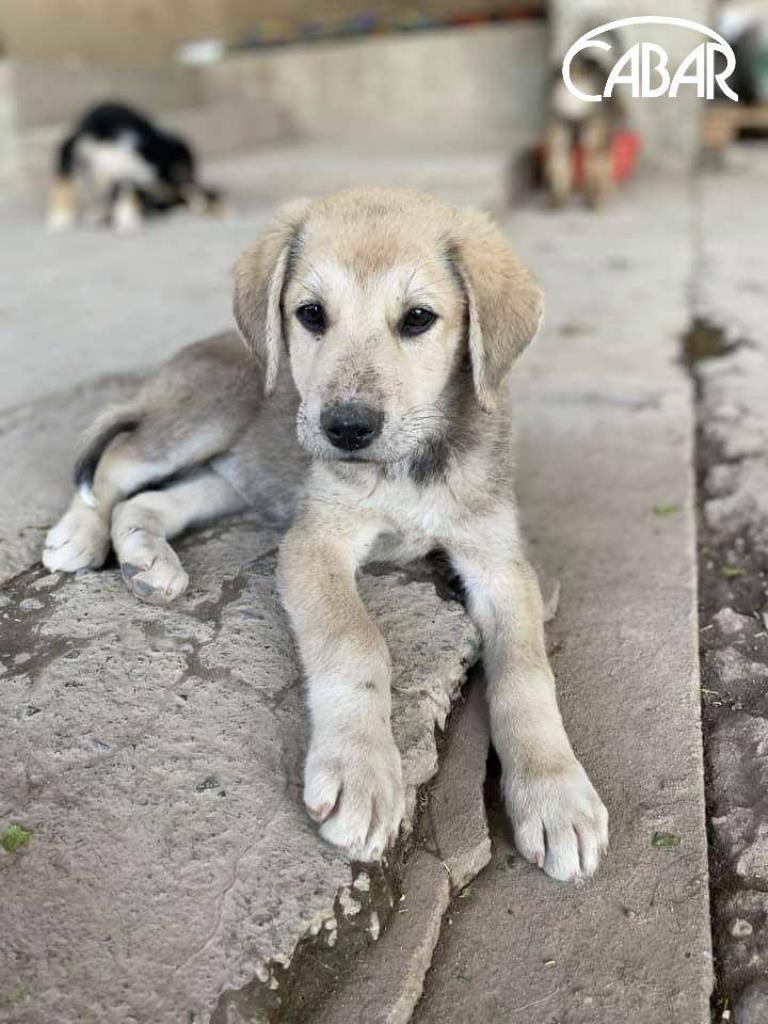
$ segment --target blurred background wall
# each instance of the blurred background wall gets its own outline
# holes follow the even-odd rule
[[[116,97],[142,107],[192,138],[204,156],[220,156],[265,146],[309,142],[387,149],[476,151],[486,149],[506,150],[513,159],[536,141],[544,121],[547,85],[567,46],[586,29],[615,18],[641,14],[669,14],[714,24],[713,2],[697,0],[419,0],[405,4],[383,0],[0,0],[0,139],[0,176],[42,177],[49,165],[52,144],[87,104]],[[633,104],[633,117],[642,131],[645,162],[682,163],[691,160],[696,140],[695,99],[689,90],[674,101],[643,101]],[[679,29],[657,27],[627,32],[627,44],[642,38],[662,43],[675,64],[699,40]],[[214,37],[226,45],[222,60],[191,66],[177,60],[179,45]],[[316,40],[329,25],[352,26],[348,38]],[[291,38],[290,46],[244,45]],[[392,24],[418,31],[385,31]]]
[[[334,19],[377,17],[415,20],[484,14],[494,9],[535,9],[543,6],[530,0],[490,3],[486,0],[420,0],[406,4],[381,0],[213,0],[2,0],[0,7],[0,35],[7,53],[22,59],[54,59],[73,57],[96,61],[126,62],[162,60],[171,56],[178,45],[187,40],[212,36],[234,41],[252,34],[259,24],[267,31],[277,32],[312,21],[318,23]]]
[[[189,134],[204,156],[218,156],[268,145],[309,142],[432,150],[523,149],[535,138],[541,123],[548,67],[545,5],[529,0],[508,3],[503,13],[516,19],[482,23],[494,6],[486,0],[421,0],[417,8],[373,0],[258,0],[1,0],[0,34],[7,57],[5,79],[0,78],[0,118],[5,100],[6,121],[14,121],[15,144],[5,132],[6,167],[21,165],[26,176],[39,177],[49,165],[51,147],[75,114],[94,101],[117,97],[160,115],[168,125]],[[176,60],[178,45],[214,36],[229,47],[221,60],[190,67]],[[348,38],[309,39],[315,26],[332,36],[334,25],[353,29]],[[291,45],[247,47],[247,42],[291,39]],[[396,25],[418,29],[414,31],[386,31]]]

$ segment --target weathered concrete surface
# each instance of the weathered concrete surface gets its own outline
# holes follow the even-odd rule
[[[704,486],[706,499],[703,508],[706,525],[721,537],[740,538],[754,551],[765,556],[768,550],[768,406],[765,400],[768,387],[768,334],[765,321],[768,261],[764,242],[768,216],[763,199],[768,181],[768,155],[752,148],[734,155],[734,164],[729,173],[704,175],[700,180],[699,224],[701,254],[694,296],[694,310],[699,320],[723,332],[725,347],[736,344],[736,350],[718,359],[698,363],[695,370],[702,387],[702,433],[711,455]]]
[[[719,357],[698,361],[693,368],[698,382],[699,472],[701,483],[701,628],[705,734],[713,820],[713,914],[720,1008],[736,1008],[734,1019],[746,1022],[768,1019],[768,996],[754,988],[741,992],[768,972],[768,907],[764,893],[768,884],[768,812],[765,753],[768,736],[768,356],[768,332],[765,314],[768,291],[768,255],[765,244],[768,216],[764,200],[768,176],[768,158],[764,150],[741,146],[730,153],[730,166],[723,172],[701,176],[698,189],[699,265],[692,298],[705,341],[707,332]]]
[[[94,1020],[105,1017],[104,986],[114,983],[117,960],[121,979],[142,977],[143,990],[129,991],[123,1013],[155,1024],[161,967],[167,969],[169,1006],[180,993],[203,1002],[226,988],[219,1015],[242,1003],[238,990],[279,946],[285,958],[302,929],[333,912],[333,893],[350,874],[332,852],[316,842],[296,798],[302,758],[301,746],[285,755],[273,718],[255,733],[264,743],[246,742],[258,699],[241,679],[263,681],[249,644],[232,656],[235,675],[246,699],[241,708],[229,682],[223,704],[213,680],[232,652],[208,661],[243,618],[228,605],[253,586],[247,566],[274,539],[247,523],[212,535],[202,548],[191,540],[185,557],[199,586],[167,619],[130,601],[114,573],[49,583],[27,575],[13,583],[19,594],[5,607],[1,645],[14,680],[2,692],[12,712],[4,769],[11,779],[0,791],[0,827],[18,819],[34,827],[32,842],[13,856],[0,855],[9,893],[27,892],[3,930],[15,941],[24,922],[22,957],[0,967],[0,1013],[37,1021],[54,1001],[83,991],[92,993]],[[273,204],[298,192],[314,193],[365,181],[423,187],[456,202],[497,205],[505,190],[505,161],[499,154],[391,156],[301,148],[224,161],[209,170],[230,196],[234,215],[224,222],[178,217],[158,222],[133,239],[84,228],[68,236],[48,237],[29,197],[1,195],[6,261],[2,294],[4,368],[0,391],[0,583],[7,583],[37,562],[42,536],[67,501],[74,439],[101,405],[129,394],[149,361],[158,361],[187,340],[230,323],[229,265],[265,222]],[[284,910],[268,905],[278,922],[262,952],[238,930],[250,921],[247,901],[276,868],[262,848],[247,848],[262,813],[272,813],[280,787],[287,787],[279,854],[311,859],[302,877],[310,899],[298,910],[304,890],[288,888]],[[466,618],[435,598],[430,586],[414,600],[426,615],[437,608],[436,633],[424,622],[425,635],[412,637],[432,671],[458,681],[466,654]],[[397,727],[409,776],[436,768],[433,729],[401,715]],[[295,664],[290,662],[282,714],[302,727]],[[30,651],[6,648],[7,626],[24,611]],[[291,781],[278,774],[261,797],[251,756],[268,772],[283,759]],[[170,758],[180,796],[142,775],[136,764],[161,777]],[[449,705],[430,682],[423,706],[440,719]],[[28,886],[31,869],[51,893],[50,903],[28,910],[38,888]],[[410,594],[418,591],[389,577],[371,585]],[[99,821],[100,805],[114,786],[117,809]],[[154,862],[180,865],[176,888]],[[204,865],[188,884],[181,866],[191,859]],[[433,660],[444,615],[449,646]],[[107,891],[124,860],[127,879],[114,894]],[[130,910],[131,928],[109,927],[125,907]],[[225,933],[239,952],[232,962],[218,942]],[[173,731],[180,721],[197,737],[181,742]],[[145,805],[134,830],[129,820],[134,799]],[[176,692],[186,680],[197,685],[186,701]],[[63,893],[72,894],[76,912],[68,919]],[[150,909],[158,878],[166,891]],[[185,988],[187,972],[199,977],[198,987]],[[263,917],[254,926],[260,940],[268,927]],[[23,773],[26,756],[34,758],[28,781]],[[69,1003],[57,1011],[62,1020],[75,1007]],[[172,850],[170,836],[179,834],[182,846]],[[412,702],[402,691],[395,707]],[[88,871],[99,879],[89,893]],[[148,631],[150,654],[140,655]],[[83,386],[84,375],[105,374]],[[78,703],[58,704],[68,692]],[[103,956],[96,946],[111,935]],[[338,931],[321,927],[329,942]],[[59,645],[55,628],[70,640]],[[478,799],[475,824],[483,825]],[[135,690],[125,681],[144,678]],[[56,812],[59,797],[69,809]]]
[[[768,1018],[768,979],[760,978],[750,983],[741,994],[735,1007],[732,1017],[734,1024],[763,1024]]]
[[[276,535],[249,518],[214,528],[182,545],[192,584],[184,599],[167,611],[139,604],[128,594],[116,570],[52,578],[35,569],[16,577],[1,590],[0,711],[4,722],[0,785],[0,834],[15,823],[32,832],[29,841],[13,853],[0,852],[0,1021],[28,1024],[207,1022],[222,994],[261,982],[266,1003],[280,996],[274,964],[288,964],[300,937],[319,928],[324,942],[333,942],[336,897],[354,878],[344,858],[320,840],[303,809],[300,794],[306,733],[300,673],[273,583]],[[362,593],[389,642],[395,667],[393,720],[413,809],[416,789],[437,771],[435,727],[441,727],[477,648],[475,632],[459,605],[439,597],[433,584],[391,574],[363,578]],[[79,420],[95,396],[85,388],[58,405],[63,429],[48,434],[50,454],[67,462],[71,418]],[[18,433],[10,434],[17,458],[28,461]],[[36,452],[45,445],[43,435],[32,437]]]
[[[545,329],[514,375],[520,433],[519,495],[537,556],[562,583],[558,614],[548,631],[566,726],[611,815],[612,846],[595,880],[578,888],[558,885],[515,856],[498,807],[490,802],[494,851],[492,863],[451,908],[414,1020],[420,1024],[486,1024],[490,1021],[577,1024],[654,1024],[661,1020],[698,1024],[708,1021],[712,983],[696,641],[696,594],[690,385],[677,361],[679,334],[687,327],[687,288],[690,271],[689,198],[685,187],[667,183],[650,192],[631,191],[598,216],[576,211],[548,218],[530,211],[513,216],[510,234],[542,280],[549,298]],[[659,834],[670,834],[672,846],[659,846]]]
[[[745,887],[762,892],[768,891],[768,720],[732,710],[730,714],[724,714],[709,735],[709,757],[716,770],[711,781],[710,804],[713,830],[717,840],[718,852]]]

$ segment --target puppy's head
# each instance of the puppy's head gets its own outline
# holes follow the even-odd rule
[[[542,293],[485,215],[452,209],[416,192],[372,189],[346,191],[314,202],[296,201],[284,207],[256,245],[240,258],[235,269],[235,316],[242,335],[261,366],[267,394],[275,387],[280,360],[287,354],[301,401],[298,419],[299,442],[314,456],[390,464],[412,457],[443,438],[450,429],[450,412],[457,394],[469,391],[483,410],[494,409],[507,371],[538,329],[542,310]]]

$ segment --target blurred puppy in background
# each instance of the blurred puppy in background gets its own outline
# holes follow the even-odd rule
[[[561,207],[581,187],[588,205],[594,208],[600,206],[611,189],[613,181],[612,157],[614,136],[626,121],[624,105],[616,91],[598,103],[589,103],[572,94],[564,83],[560,65],[553,72],[549,91],[548,118],[545,136],[543,174],[552,204]],[[573,58],[570,69],[572,80],[578,89],[589,95],[603,93],[619,44],[614,33],[608,32],[601,37],[615,44],[609,52],[591,49],[588,54],[582,53]],[[580,173],[575,157],[577,151],[580,157]]]
[[[57,152],[54,182],[49,200],[48,225],[52,231],[65,230],[75,224],[82,189],[86,189],[103,208],[103,221],[119,231],[126,232],[138,229],[146,216],[183,206],[202,213],[218,213],[220,204],[220,194],[200,185],[196,179],[196,161],[191,147],[179,137],[158,128],[139,112],[119,103],[105,103],[93,107],[79,120],[71,134],[63,141]]]

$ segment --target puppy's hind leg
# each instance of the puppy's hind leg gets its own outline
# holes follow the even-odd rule
[[[204,441],[194,435],[163,453],[153,436],[158,430],[142,423],[143,415],[138,409],[119,407],[101,414],[85,437],[75,471],[77,490],[67,511],[46,537],[42,559],[44,565],[51,571],[73,572],[101,567],[111,547],[109,534],[113,508],[127,496],[179,472],[182,468],[205,460],[216,452],[207,449]]]
[[[71,136],[62,143],[57,155],[56,176],[50,192],[47,216],[47,226],[50,231],[57,232],[66,230],[74,225],[77,214],[76,190],[74,181],[76,136]]]
[[[226,213],[226,208],[220,193],[216,190],[204,187],[193,181],[182,188],[181,193],[185,202],[191,211],[196,214],[220,217]]]
[[[143,207],[138,193],[135,187],[129,183],[121,183],[114,188],[110,205],[110,217],[112,226],[118,233],[127,234],[134,233],[142,228],[144,220]]]
[[[569,125],[559,120],[552,120],[547,127],[545,139],[544,176],[552,205],[556,207],[562,206],[568,199],[573,187],[573,174],[571,144],[571,130]]]
[[[66,512],[47,534],[42,555],[43,564],[52,572],[58,571],[73,572],[102,565],[109,551],[109,526],[113,507],[121,498],[158,476],[158,466],[148,463],[141,453],[131,432],[137,424],[138,414],[123,408],[106,411],[96,422],[87,436],[75,473],[77,489]]]
[[[246,502],[233,487],[211,469],[205,468],[182,480],[161,490],[143,492],[119,504],[114,511],[112,522],[112,541],[126,584],[135,596],[151,604],[167,604],[185,591],[188,585],[188,576],[168,540],[191,526],[239,511],[246,507]]]
[[[587,204],[593,208],[599,207],[610,192],[612,184],[612,141],[610,127],[606,121],[599,117],[593,117],[585,124],[580,133],[580,141],[584,157],[584,187]]]

